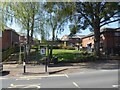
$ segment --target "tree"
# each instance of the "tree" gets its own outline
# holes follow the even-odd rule
[[[79,28],[80,29],[86,30],[84,29],[88,28],[92,31],[94,31],[94,41],[95,45],[94,43],[95,54],[99,57],[100,53],[100,48],[99,50],[100,44],[100,28],[105,25],[110,23],[115,22],[120,20],[118,13],[120,12],[120,6],[118,2],[112,2],[114,3],[108,2],[102,1],[104,2],[77,2],[76,5],[76,10],[75,12],[77,13],[75,13],[77,17],[78,21],[77,20],[77,25]]]
[[[50,52],[50,58],[52,58],[52,52],[53,44],[55,40],[55,34],[56,30],[58,32],[60,32],[64,30],[64,26],[70,17],[72,14],[73,16],[73,12],[75,8],[73,4],[69,2],[64,3],[62,2],[48,2],[44,4],[45,9],[46,13],[48,19],[47,20],[48,26],[51,28],[52,32],[52,42]]]
[[[23,30],[27,31],[27,40],[28,50],[28,54],[29,56],[32,41],[34,32],[35,32],[35,30],[39,29],[39,25],[38,24],[34,24],[36,23],[38,19],[36,19],[39,15],[39,13],[40,3],[34,2],[12,2],[10,3],[9,1],[8,4],[4,7],[8,9],[3,9],[5,10],[4,13],[6,21],[6,22],[8,21],[13,22],[15,21],[19,26],[20,24],[20,26]]]
[[[5,2],[4,3],[0,1],[0,30],[4,31],[4,26],[6,22],[5,17],[7,17],[6,13],[7,9],[7,7],[5,7],[9,4]]]

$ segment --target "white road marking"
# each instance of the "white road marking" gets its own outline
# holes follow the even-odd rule
[[[102,71],[120,71],[117,69],[115,70],[99,70]]]
[[[120,85],[112,85],[113,87],[118,88]]]
[[[32,87],[36,88],[34,87],[39,88],[41,87],[38,85],[29,85],[23,88],[34,88]]]
[[[39,77],[27,77],[25,78],[18,78],[15,80],[27,80],[38,79],[42,79]]]
[[[109,70],[100,70],[103,71],[111,71]]]
[[[64,75],[68,78],[69,78],[67,74]]]
[[[14,86],[14,84],[9,85],[12,86]]]
[[[73,83],[77,88],[81,88],[74,82]]]
[[[56,77],[61,76],[65,76],[65,74],[59,74],[57,75],[53,75],[41,76],[26,76],[20,77],[21,79],[25,78],[23,79],[30,78],[28,79],[33,78],[37,78],[38,80],[38,78],[51,77]]]
[[[64,74],[60,74],[56,75],[49,75],[46,77],[54,77],[65,76]]]
[[[6,78],[0,77],[0,80],[7,79],[9,78]]]
[[[21,88],[19,87],[24,88],[40,88],[40,84],[30,84],[18,85],[11,84],[10,87],[7,88]]]

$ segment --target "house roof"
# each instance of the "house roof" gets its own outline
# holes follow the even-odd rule
[[[86,35],[75,35],[71,37],[68,38],[81,38],[85,36]]]
[[[7,30],[13,30],[13,29],[5,25],[4,24],[4,29]]]
[[[71,38],[80,38],[80,39],[84,37],[86,35],[75,35],[71,36],[67,35],[64,35],[61,39],[61,41],[67,41]]]
[[[61,41],[68,41],[69,40],[69,36],[68,35],[64,35],[61,39]]]
[[[17,34],[19,35],[15,30],[5,25],[4,26],[4,30],[8,30],[12,31]]]
[[[17,33],[21,36],[23,36],[27,37],[28,36],[24,33],[19,32]]]
[[[112,32],[119,31],[120,33],[120,28],[102,28],[100,31],[100,33],[108,32]],[[94,35],[94,32],[91,33],[83,37],[82,39],[85,38],[89,37]]]

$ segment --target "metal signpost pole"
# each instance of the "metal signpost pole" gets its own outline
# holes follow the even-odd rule
[[[24,73],[26,73],[26,45],[24,43],[24,58],[23,65]]]
[[[46,56],[46,46],[40,46],[40,53],[42,56]],[[47,58],[45,58],[45,72],[47,72]]]
[[[45,72],[47,72],[47,57],[45,61],[46,62],[45,65]]]
[[[20,42],[20,48],[19,59],[19,63],[21,63],[21,46],[22,46]]]

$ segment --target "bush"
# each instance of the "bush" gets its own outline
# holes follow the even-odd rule
[[[53,49],[61,49],[61,47],[59,46],[53,46]]]
[[[64,63],[62,62],[67,63],[73,63],[84,62],[88,62],[91,61],[89,62],[93,61],[98,60],[96,56],[92,53],[88,53],[87,51],[83,51],[73,50],[57,50],[59,51],[55,50],[54,52],[54,56],[57,56],[58,57],[58,61],[60,64],[60,62]]]
[[[67,49],[70,50],[75,50],[75,47],[67,46]]]
[[[63,46],[62,49],[73,50],[75,50],[75,47],[69,46]]]
[[[2,52],[2,60],[5,61],[13,52],[14,54],[14,48],[11,48],[7,49],[7,50]]]

